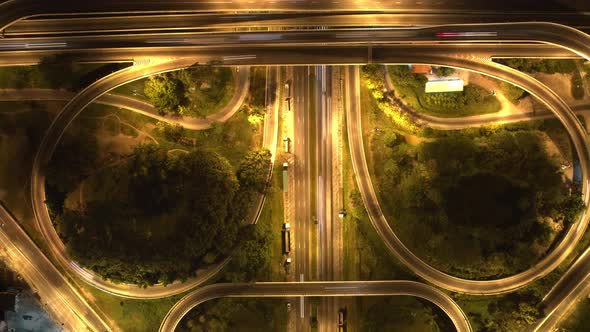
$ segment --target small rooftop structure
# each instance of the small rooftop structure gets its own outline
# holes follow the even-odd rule
[[[451,79],[449,80],[433,80],[426,82],[425,88],[425,92],[428,93],[453,92],[458,92],[463,91],[464,81],[460,79]]]
[[[432,71],[432,67],[429,65],[423,65],[419,64],[417,65],[410,65],[411,72],[415,74],[430,74]]]

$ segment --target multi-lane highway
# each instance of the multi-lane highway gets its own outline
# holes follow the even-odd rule
[[[188,46],[140,48],[121,47],[116,49],[106,48],[87,50],[69,50],[59,54],[66,55],[71,61],[84,63],[129,62],[142,63],[153,60],[192,57],[207,58],[209,62],[227,65],[265,64],[272,65],[304,65],[315,62],[324,64],[361,63],[368,63],[368,50],[366,45],[349,46],[338,46],[324,45],[318,47],[299,46],[295,45],[276,48],[271,46],[263,47],[210,47]],[[381,57],[402,52],[408,53],[413,52],[435,55],[460,55],[469,54],[475,57],[484,58],[512,58],[516,57],[533,58],[580,58],[569,50],[552,45],[532,44],[508,44],[486,43],[469,45],[465,44],[418,44],[414,45],[400,44],[393,44],[385,46],[372,45],[372,54],[375,59],[374,64]],[[0,51],[0,66],[11,66],[36,64],[57,53],[53,50],[41,50],[37,51]]]
[[[292,13],[244,13],[240,15],[212,13],[187,13],[152,15],[126,15],[124,20],[117,16],[82,17],[63,17],[20,20],[3,31],[4,38],[70,35],[128,33],[140,34],[166,31],[179,32],[193,32],[240,28],[253,28],[262,27],[268,29],[296,29],[323,26],[335,28],[350,27],[370,27],[431,26],[451,24],[480,23],[494,23],[500,21],[518,22],[545,21],[549,18],[546,13],[536,12],[531,13],[513,12],[500,14],[492,12],[450,13],[404,13],[403,15],[379,12],[371,13],[320,13],[310,14]],[[587,15],[573,12],[551,15],[551,21],[583,30],[590,28]]]
[[[522,23],[452,26],[420,29],[324,31],[199,34],[149,34],[108,37],[101,36],[59,37],[44,38],[42,42],[33,38],[11,39],[0,42],[1,57],[21,56],[32,58],[65,50],[73,53],[102,48],[111,54],[127,54],[127,61],[151,54],[148,59],[162,59],[159,52],[194,52],[194,46],[209,55],[204,61],[215,59],[227,63],[260,63],[272,57],[271,63],[316,63],[325,58],[327,63],[425,63],[452,66],[480,72],[516,84],[544,102],[565,125],[579,154],[584,176],[584,200],[588,206],[587,184],[589,160],[587,139],[584,130],[569,107],[549,89],[528,76],[477,57],[451,56],[436,53],[445,47],[464,50],[476,49],[486,45],[466,45],[475,42],[508,42],[527,43],[531,41],[561,46],[581,57],[588,59],[590,55],[590,37],[570,28],[546,23]],[[458,279],[432,268],[411,253],[396,236],[381,213],[369,176],[364,155],[360,126],[358,100],[350,100],[348,109],[348,123],[353,164],[362,196],[375,227],[390,249],[412,270],[430,282],[448,289],[472,294],[493,294],[511,291],[541,277],[556,267],[570,252],[586,229],[587,213],[568,231],[564,239],[549,255],[527,271],[511,277],[492,281],[474,281]],[[42,227],[44,236],[51,239],[51,222],[42,215],[47,213],[43,205],[43,178],[39,171],[49,159],[62,133],[77,113],[98,96],[119,84],[153,73],[190,65],[188,58],[173,60],[164,60],[134,67],[98,82],[74,98],[58,116],[48,131],[34,164],[32,194],[36,217]],[[59,1],[50,7],[27,0],[11,0],[0,4],[0,8],[14,9],[0,13],[0,21],[9,22],[19,17],[43,13],[59,13],[65,5]],[[156,297],[168,295],[170,290],[158,290],[156,286],[147,296],[127,285],[115,292],[91,275],[82,278],[103,290],[130,297]],[[245,8],[241,1],[220,3],[199,3],[188,5],[183,2],[171,1],[169,8],[180,10],[220,10],[229,6]],[[260,288],[252,286],[259,295],[273,294],[273,287],[277,287],[277,295],[282,289],[282,296],[310,295],[302,291],[289,293],[286,289],[293,287],[308,287],[304,283],[280,285],[276,284]],[[428,45],[434,52],[417,53],[415,45],[402,45],[405,50],[396,43],[416,43],[452,43],[464,45]],[[358,68],[349,68],[347,86],[358,97]],[[128,1],[110,4],[110,11],[123,10],[135,1]],[[78,4],[73,10],[93,12],[97,7],[91,4]],[[236,46],[242,57],[227,57],[232,51],[221,50],[229,45]],[[50,242],[53,252],[64,251],[63,244],[54,238]],[[159,3],[142,2],[144,11],[158,10]],[[264,54],[250,53],[252,45],[265,45]],[[307,1],[292,4],[282,3],[283,8],[296,8]],[[320,290],[316,290],[318,295],[332,295],[327,286]],[[298,54],[285,52],[289,47],[301,47]],[[212,52],[206,49],[213,46],[217,47],[218,57],[211,57]],[[73,265],[75,273],[83,277],[86,272]],[[120,46],[127,47],[127,53],[112,49]],[[65,267],[72,267],[68,260],[62,261],[58,260]],[[173,283],[169,288],[188,289]],[[308,217],[301,227],[310,226]],[[347,47],[355,52],[342,53]],[[516,49],[523,45],[507,45]],[[269,5],[259,1],[261,8]],[[500,45],[494,46],[500,51],[504,46]],[[308,56],[298,58],[299,53]],[[309,195],[308,188],[303,195]]]
[[[293,228],[294,242],[294,281],[307,281],[312,279],[311,270],[311,246],[310,235],[313,228],[311,198],[311,160],[311,145],[314,141],[311,131],[311,118],[310,114],[312,100],[310,94],[310,67],[302,66],[292,68],[293,78],[291,85],[292,92],[291,99],[293,105],[292,109],[294,120],[293,154],[294,158],[293,164],[294,192],[292,196],[294,209],[294,224]],[[310,304],[302,297],[297,300],[295,313],[296,331],[304,331],[309,329]]]
[[[325,13],[343,12],[364,13],[395,13],[402,14],[409,13],[464,14],[468,15],[480,12],[486,12],[498,15],[499,20],[503,19],[500,15],[512,15],[519,12],[525,15],[530,13],[537,14],[549,13],[553,16],[564,15],[574,15],[578,12],[590,10],[590,6],[587,2],[578,0],[562,0],[558,2],[542,2],[531,0],[464,1],[460,0],[431,0],[359,1],[311,0],[289,1],[261,0],[257,1],[245,0],[217,1],[192,1],[172,0],[164,2],[152,0],[137,0],[98,2],[74,2],[66,0],[54,0],[49,3],[32,0],[8,0],[0,4],[0,32],[18,20],[33,16],[65,14],[64,16],[88,16],[109,13],[120,16],[122,13],[145,14],[164,14],[219,12],[237,13],[241,14],[251,12],[266,12]]]
[[[445,293],[435,288],[422,283],[410,281],[349,281],[343,282],[327,281],[325,282],[299,282],[295,283],[285,282],[215,284],[198,289],[190,293],[177,302],[167,314],[160,327],[160,332],[174,332],[182,317],[194,307],[206,301],[222,297],[288,297],[301,296],[310,297],[314,296],[327,297],[358,296],[393,296],[402,295],[415,296],[429,301],[441,308],[450,318],[458,332],[467,332],[472,330],[466,315],[456,303]]]
[[[295,45],[337,45],[344,46],[354,44],[367,45],[369,40],[371,45],[383,45],[404,43],[413,44],[418,42],[441,43],[466,43],[471,44],[497,42],[528,43],[545,43],[555,45],[569,45],[571,50],[580,49],[588,36],[578,30],[557,24],[541,22],[524,22],[522,23],[501,23],[446,25],[431,27],[408,27],[375,29],[365,28],[306,30],[205,32],[160,32],[140,34],[133,33],[108,35],[98,34],[75,36],[29,37],[0,39],[0,51],[24,51],[45,50],[60,51],[105,48],[133,47],[150,48],[154,47],[213,46],[249,47],[256,46],[272,46],[276,48]]]

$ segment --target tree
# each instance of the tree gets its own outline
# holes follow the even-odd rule
[[[247,190],[255,190],[260,193],[264,193],[267,185],[268,173],[270,171],[271,161],[270,163],[271,154],[269,150],[264,149],[262,150],[249,152],[244,158],[237,171],[237,177],[241,187]]]
[[[181,81],[177,79],[170,73],[166,73],[150,77],[145,84],[144,89],[144,93],[156,108],[161,115],[168,114],[178,114],[178,108],[185,102],[184,91],[184,87]]]
[[[244,239],[233,258],[231,271],[236,271],[227,274],[232,282],[245,281],[251,281],[256,279],[263,278],[266,274],[270,265],[271,258],[270,253],[270,247],[272,240],[272,234],[267,225],[248,225],[243,227],[241,237]]]
[[[181,141],[184,135],[184,127],[179,124],[170,124],[159,120],[156,124],[156,130],[164,136],[168,140],[177,143]]]

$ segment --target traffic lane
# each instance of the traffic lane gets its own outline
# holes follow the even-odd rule
[[[296,296],[315,297],[368,296],[391,296],[395,295],[416,296],[429,301],[438,306],[448,315],[459,332],[471,331],[471,327],[466,316],[459,306],[447,295],[441,291],[425,284],[411,281],[361,281],[345,282],[330,281],[326,282],[298,282],[294,283],[282,282],[256,283],[242,284],[238,283],[224,284],[215,284],[201,288],[190,293],[177,302],[166,315],[160,327],[161,332],[173,332],[184,315],[197,305],[209,300],[221,297],[292,297]]]
[[[173,12],[248,11],[288,11],[319,12],[350,11],[361,12],[376,11],[405,12],[409,10],[429,11],[427,10],[455,12],[459,11],[472,12],[476,10],[486,10],[505,13],[509,13],[518,10],[530,11],[532,7],[537,12],[548,12],[552,14],[577,12],[590,10],[590,4],[582,0],[562,0],[558,2],[540,2],[532,0],[463,1],[459,0],[439,0],[409,1],[405,0],[385,3],[377,2],[364,2],[360,4],[350,1],[307,0],[295,1],[282,1],[278,3],[272,0],[248,1],[195,1],[171,0],[167,2],[139,0],[88,2],[61,0],[56,0],[49,2],[41,2],[34,0],[9,0],[0,4],[0,31],[20,19],[37,15],[57,14],[64,13],[70,15],[100,13],[168,13]]]
[[[259,47],[233,47],[229,48],[207,47],[171,47],[100,49],[66,51],[60,54],[68,57],[71,61],[87,63],[150,61],[154,59],[165,59],[187,57],[201,57],[222,65],[253,65],[257,64],[280,65],[304,65],[312,63],[335,64],[360,64],[367,63],[368,49],[366,45],[352,46],[317,46]],[[418,44],[413,45],[397,44],[383,46],[372,46],[373,56],[372,63],[380,63],[379,56],[386,58],[400,54],[423,53],[441,56],[459,55],[469,53],[475,57],[488,58],[535,57],[552,58],[579,58],[579,56],[566,49],[552,45],[530,44],[475,44],[471,45],[459,44],[436,44],[432,45]],[[0,52],[0,66],[9,66],[37,64],[45,58],[54,55],[56,51],[44,50],[42,51],[30,51]]]
[[[584,49],[590,40],[590,36],[580,31],[563,25],[543,22],[528,22],[524,23],[489,23],[444,25],[435,27],[380,29],[353,29],[297,31],[227,32],[214,33],[210,32],[170,32],[160,33],[72,36],[10,38],[0,39],[0,50],[7,51],[48,49],[60,50],[73,49],[162,46],[200,46],[245,45],[249,46],[307,44],[333,45],[364,44],[369,40],[373,43],[410,43],[427,42],[432,43],[467,42],[471,44],[481,42],[535,41],[566,46],[574,50]]]
[[[19,21],[7,28],[4,32],[4,37],[16,37],[28,35],[56,35],[94,33],[126,32],[147,33],[157,31],[187,31],[206,28],[226,28],[262,26],[269,27],[277,26],[284,27],[326,26],[333,27],[353,26],[358,27],[372,27],[377,25],[383,27],[409,25],[413,26],[442,25],[464,23],[494,23],[500,21],[521,22],[540,21],[551,21],[581,29],[589,28],[590,22],[587,16],[579,13],[556,13],[549,17],[544,13],[522,13],[472,12],[470,13],[424,13],[420,14],[408,13],[401,15],[395,15],[380,13],[365,14],[365,13],[325,15],[320,13],[276,13],[256,14],[246,13],[238,15],[234,14],[171,14],[139,16],[125,16],[124,20],[117,16],[111,17],[61,18],[28,19]]]

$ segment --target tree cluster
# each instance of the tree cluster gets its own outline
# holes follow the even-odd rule
[[[524,290],[502,296],[492,300],[488,303],[487,310],[488,315],[492,319],[482,317],[481,313],[470,313],[473,325],[478,327],[478,331],[485,332],[522,331],[533,325],[537,320],[543,316],[542,311],[537,304],[541,302],[542,297],[528,290]]]
[[[372,143],[386,146],[380,169],[374,171],[379,177],[381,196],[390,220],[410,247],[438,267],[455,274],[470,278],[487,278],[503,276],[526,268],[541,255],[535,247],[549,247],[551,223],[560,223],[565,227],[571,224],[584,205],[578,194],[566,195],[558,168],[546,153],[537,133],[530,131],[499,131],[488,136],[473,139],[457,135],[452,135],[414,147],[408,145],[393,133],[383,133]]]
[[[262,151],[252,152],[235,172],[226,159],[214,152],[200,149],[184,154],[171,154],[156,145],[139,145],[125,163],[103,170],[111,181],[102,184],[111,194],[107,198],[87,201],[85,210],[65,210],[55,220],[57,230],[74,259],[106,278],[142,285],[151,285],[159,282],[166,283],[191,277],[197,268],[212,263],[228,253],[235,247],[256,193],[264,186],[256,180],[264,181],[259,177],[246,181],[240,180],[236,174],[267,174],[270,161],[261,159],[268,153]]]
[[[84,135],[82,132],[70,131],[63,136],[60,143],[55,150],[52,158],[45,168],[46,186],[46,203],[51,214],[55,215],[61,213],[65,198],[68,193],[76,189],[80,182],[89,175],[96,162],[98,153],[98,144],[94,135]]]
[[[187,69],[151,76],[146,82],[144,88],[144,92],[146,96],[154,105],[161,115],[169,114],[174,115],[190,116],[194,117],[205,116],[217,110],[233,91],[233,75],[230,68],[198,65]]]

